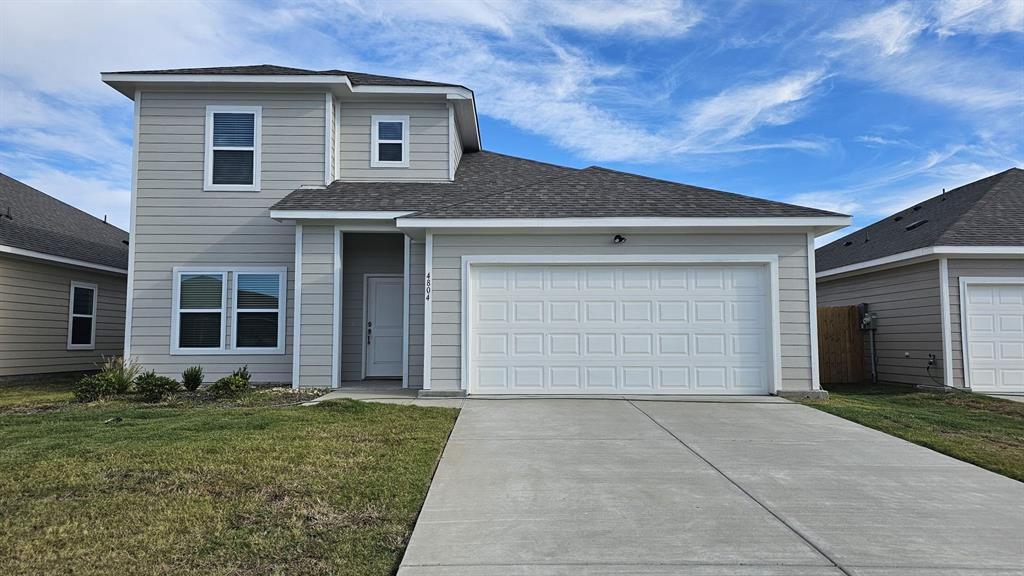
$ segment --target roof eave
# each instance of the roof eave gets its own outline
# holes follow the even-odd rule
[[[0,245],[0,253],[2,253],[44,261],[53,264],[100,271],[124,275],[128,273],[127,268],[120,268],[72,258],[30,250],[7,245]]]
[[[931,246],[907,251],[869,260],[818,271],[815,277],[819,279],[830,278],[836,278],[915,264],[944,257],[1005,258],[1019,258],[1024,257],[1024,246]]]
[[[616,228],[646,229],[650,228],[699,230],[728,229],[738,230],[791,228],[812,231],[817,237],[850,225],[852,218],[844,216],[816,216],[812,217],[589,217],[567,218],[460,218],[398,217],[396,223],[399,228],[418,229],[531,229]]]

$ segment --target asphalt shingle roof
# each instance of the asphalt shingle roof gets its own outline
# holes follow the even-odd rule
[[[128,233],[4,174],[0,173],[0,244],[17,248],[123,269],[128,269]]]
[[[275,210],[386,211],[409,210],[414,218],[550,218],[583,217],[777,217],[838,216],[835,213],[594,167],[575,169],[484,151],[464,154],[453,183],[352,182],[335,181],[326,188],[309,188],[296,190],[273,206]]]
[[[453,86],[462,87],[460,85],[378,75],[333,69],[327,70],[312,70],[265,64],[254,65],[219,67],[167,69],[155,70],[127,71],[112,72],[118,74],[180,75],[269,75],[330,76],[345,75],[353,85],[412,86]]]
[[[940,194],[821,247],[816,252],[817,271],[822,271],[876,259],[912,250],[934,246],[1024,246],[1024,170],[1012,168],[1005,171]]]

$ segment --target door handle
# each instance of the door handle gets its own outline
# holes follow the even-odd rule
[[[371,344],[372,328],[372,322],[367,322],[367,345]]]

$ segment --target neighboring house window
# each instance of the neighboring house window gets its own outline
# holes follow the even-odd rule
[[[246,267],[174,268],[171,354],[220,354],[231,353],[262,354],[284,354],[285,295],[287,274],[285,268]],[[227,318],[231,318],[229,335]],[[229,285],[233,296],[228,299]]]
[[[407,167],[409,163],[409,116],[387,116],[373,115],[371,119],[372,144],[371,153],[371,167]]]
[[[210,191],[256,191],[260,190],[261,106],[242,107],[208,106],[206,110],[205,163],[204,189]]]
[[[284,330],[284,300],[282,296],[286,289],[284,272],[240,272],[235,273],[235,315],[234,320],[235,348],[241,350],[261,349],[283,352]]]
[[[72,282],[70,291],[68,337],[68,350],[95,350],[96,312],[98,290],[95,284]]]

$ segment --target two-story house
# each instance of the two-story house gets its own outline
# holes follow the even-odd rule
[[[473,92],[463,86],[332,70],[317,71],[261,66],[104,73],[102,80],[135,102],[135,135],[126,353],[162,374],[175,375],[188,365],[200,363],[213,378],[247,363],[255,380],[334,388],[359,380],[393,379],[434,394],[800,394],[817,392],[814,237],[848,225],[848,216],[593,167],[576,169],[483,151]]]

